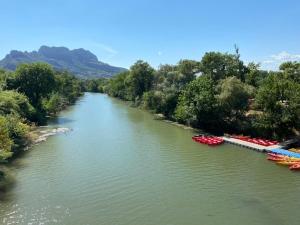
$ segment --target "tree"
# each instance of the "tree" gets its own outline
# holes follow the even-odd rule
[[[108,85],[108,94],[114,97],[117,97],[125,100],[129,100],[127,88],[129,88],[125,85],[125,81],[129,75],[130,74],[129,71],[125,71],[111,78]]]
[[[142,97],[143,93],[150,90],[153,81],[154,75],[154,69],[147,63],[143,61],[139,60],[130,68],[130,73],[128,77],[126,78],[125,83],[126,84],[128,88],[128,92],[131,100],[133,100],[137,97]]]
[[[199,72],[200,70],[200,62],[199,62],[192,60],[180,60],[177,66],[177,70],[179,73],[179,81],[182,86],[190,82],[195,79],[195,74]]]
[[[178,97],[177,91],[172,89],[167,89],[169,90],[162,91],[156,90],[152,90],[148,92],[145,92],[143,96],[143,101],[144,107],[148,109],[153,110],[157,113],[161,113],[167,117],[167,118],[172,119],[177,103]]]
[[[201,67],[200,65],[201,71],[202,73],[208,75],[215,81],[231,76],[235,76],[244,82],[245,78],[245,74],[247,73],[247,69],[244,65],[240,58],[239,52],[237,48],[236,49],[236,54],[231,54],[225,53],[225,54],[217,52],[209,52],[204,55],[201,61]]]
[[[290,79],[298,83],[300,83],[300,62],[284,62],[286,63],[282,63],[279,68],[283,72],[284,76],[286,79]]]
[[[13,143],[10,138],[9,136],[9,132],[6,125],[7,123],[7,122],[5,118],[6,117],[0,116],[0,161],[6,159],[8,155],[7,153],[11,151],[12,143]]]
[[[219,113],[217,100],[215,97],[215,90],[214,81],[210,77],[206,76],[202,76],[189,83],[183,91],[179,98],[179,101],[175,113],[175,117],[179,122],[183,122],[192,125],[196,127],[205,128],[211,130],[220,126],[215,126],[220,123]]]
[[[53,90],[55,86],[55,81],[54,72],[52,68],[48,64],[42,63],[34,63],[32,64],[22,64],[17,67],[16,72],[16,84],[15,82],[16,87],[20,92],[25,94],[29,99],[29,100],[34,107],[41,109],[41,101],[43,97],[47,97]]]
[[[256,96],[255,102],[258,109],[260,109],[263,113],[258,116],[256,126],[260,129],[266,134],[273,135],[274,137],[283,138],[287,137],[293,133],[293,129],[300,129],[300,84],[296,83],[292,80],[286,79],[283,73],[271,73],[266,79],[261,87],[260,87]]]
[[[15,91],[0,91],[0,115],[5,115],[12,114],[17,115],[21,117],[31,121],[32,120],[35,113],[35,109],[33,107],[29,102],[29,101],[26,96],[22,94]]]
[[[67,102],[72,104],[73,103],[75,102],[78,97],[82,95],[82,89],[80,81],[73,75],[66,71],[62,71],[64,72],[56,72],[55,77],[55,86],[53,89],[53,93],[59,93],[63,98],[67,99]]]
[[[240,132],[244,126],[243,125],[245,121],[245,114],[248,109],[249,103],[249,99],[251,95],[251,92],[253,92],[253,88],[250,87],[242,82],[238,78],[234,77],[229,77],[220,81],[218,86],[218,90],[219,94],[217,96],[219,103],[223,113],[222,117],[227,126],[227,129],[238,131]]]
[[[54,93],[48,98],[50,99],[44,99],[43,102],[43,107],[49,115],[50,114],[54,115],[56,114],[63,109],[67,104],[67,100],[64,98],[58,93]]]
[[[264,79],[268,76],[268,72],[267,71],[263,71],[259,69],[260,65],[258,64],[253,63],[249,63],[248,66],[248,71],[246,75],[245,80],[246,83],[255,87],[256,87],[260,86]]]

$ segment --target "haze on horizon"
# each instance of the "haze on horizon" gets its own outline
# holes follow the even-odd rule
[[[241,2],[237,0],[219,1],[202,1],[191,0],[183,1],[175,0],[171,1],[147,0],[142,1],[132,0],[123,1],[119,0],[104,1],[88,0],[43,1],[33,0],[24,1],[18,0],[2,1],[0,12],[2,34],[0,38],[1,45],[0,52],[1,59],[13,49],[24,51],[37,50],[41,45],[56,46],[64,46],[71,49],[78,48],[84,48],[96,54],[99,59],[109,64],[128,68],[138,59],[143,59],[155,67],[165,63],[174,64],[183,58],[200,60],[205,52],[210,51],[233,52],[235,43],[239,46],[242,58],[246,63],[251,61],[262,62],[262,69],[275,69],[284,60],[300,61],[300,47],[299,43],[300,33],[298,26],[300,19],[300,2],[295,0],[282,1],[278,0],[249,0]]]

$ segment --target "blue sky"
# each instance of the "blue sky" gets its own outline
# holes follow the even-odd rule
[[[2,58],[12,49],[32,51],[38,49],[41,45],[60,46],[65,46],[72,49],[81,47],[89,50],[96,54],[100,60],[117,66],[130,67],[138,58],[149,62],[154,67],[166,63],[174,64],[183,58],[200,60],[205,52],[210,51],[233,52],[235,43],[239,46],[242,58],[246,62],[253,61],[262,63],[262,67],[266,69],[276,68],[279,63],[285,60],[300,60],[300,0],[232,0],[220,1],[212,0],[207,1],[199,0],[112,0],[106,1],[94,0],[0,0],[0,18],[1,22],[0,49],[0,58]]]

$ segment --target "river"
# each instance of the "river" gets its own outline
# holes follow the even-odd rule
[[[300,225],[300,217],[298,213],[300,209],[300,173],[292,172],[287,169],[267,161],[264,154],[227,144],[217,147],[208,147],[192,141],[193,132],[162,121],[154,120],[150,113],[128,106],[120,101],[101,94],[86,93],[84,97],[73,106],[61,113],[50,125],[71,128],[71,132],[50,137],[47,141],[37,145],[13,163],[12,167],[16,177],[16,184],[4,197],[0,203],[0,224],[41,224],[92,225],[96,224],[111,225],[279,225]]]

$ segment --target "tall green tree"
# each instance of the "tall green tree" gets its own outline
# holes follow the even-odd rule
[[[245,82],[250,85],[257,88],[258,87],[262,84],[263,80],[268,76],[268,73],[269,72],[260,70],[260,65],[255,63],[249,63],[247,67],[248,69],[248,71],[246,75],[245,76]]]
[[[55,88],[55,81],[54,72],[51,66],[47,64],[43,63],[35,63],[31,64],[22,64],[18,66],[15,73],[16,75],[15,79],[15,83],[17,90],[26,95],[33,106],[41,110],[41,101],[43,97],[47,97]]]
[[[139,60],[130,68],[130,73],[128,77],[126,78],[125,83],[128,88],[129,95],[131,98],[131,100],[133,100],[137,97],[142,97],[143,93],[150,90],[154,77],[154,69],[147,63],[143,61]]]
[[[176,109],[175,114],[176,119],[180,122],[183,122],[193,126],[202,128],[213,129],[216,125],[220,123],[218,102],[215,96],[215,88],[214,81],[210,77],[206,76],[202,76],[189,83],[183,91],[179,98],[179,102]]]
[[[208,75],[215,81],[231,76],[234,76],[244,82],[245,78],[245,74],[247,73],[247,68],[240,59],[240,55],[239,54],[238,49],[236,49],[236,54],[231,54],[225,53],[225,54],[218,52],[209,52],[204,55],[201,61],[201,72],[204,74]]]
[[[244,83],[236,77],[228,77],[220,82],[217,89],[219,94],[217,96],[220,105],[220,109],[222,112],[222,119],[226,125],[226,129],[233,131],[240,132],[244,129],[244,123],[246,119],[245,113],[246,113],[249,107],[249,99],[251,95],[254,90],[254,88]]]
[[[177,70],[179,74],[178,81],[182,86],[190,82],[195,79],[195,75],[199,72],[200,72],[200,62],[199,62],[192,60],[180,60],[176,67]]]
[[[300,129],[300,84],[296,83],[292,80],[286,79],[282,73],[271,73],[266,79],[263,84],[259,89],[255,99],[256,103],[258,109],[262,111],[262,114],[259,115],[257,121],[256,126],[261,129],[264,134],[271,135],[278,138],[282,138],[287,137],[293,133],[293,129]]]
[[[125,82],[130,73],[129,71],[125,71],[111,78],[108,84],[108,88],[107,90],[108,94],[114,97],[118,97],[118,98],[126,100],[130,100],[129,95],[128,97],[128,92],[127,88],[129,87],[125,84]]]

